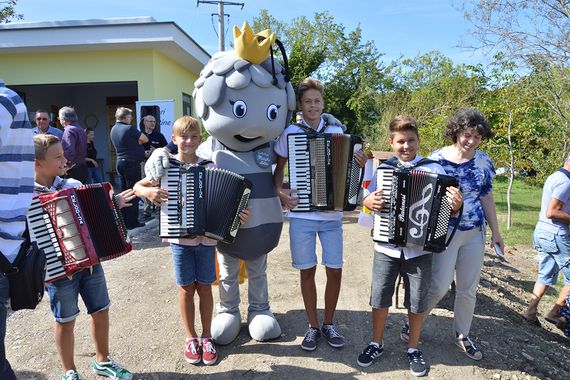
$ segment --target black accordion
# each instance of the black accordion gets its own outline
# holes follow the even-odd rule
[[[456,230],[457,223],[448,237],[448,231],[450,224],[452,211],[451,204],[446,194],[447,187],[459,187],[458,180],[451,176],[416,170],[405,170],[386,168],[378,168],[376,174],[377,190],[382,190],[386,206],[379,212],[374,212],[373,241],[392,244],[398,246],[416,248],[426,251],[437,253],[442,252],[446,249]]]
[[[362,149],[363,145],[362,139],[358,135],[338,134],[316,134],[294,133],[288,135],[288,164],[290,188],[296,189],[299,200],[298,206],[290,211],[297,212],[324,211],[329,210],[350,211],[356,208],[359,191],[362,183],[363,171],[354,159],[354,152]]]
[[[198,236],[203,236],[229,243],[233,242],[241,223],[238,215],[246,208],[251,192],[251,182],[240,175],[227,170],[215,168],[209,168],[202,165],[186,165],[177,160],[171,160],[166,178],[161,179],[161,188],[168,191],[168,200],[160,206],[160,237],[167,238],[192,238]]]

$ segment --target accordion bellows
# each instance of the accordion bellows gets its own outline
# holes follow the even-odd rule
[[[168,200],[161,205],[160,216],[160,236],[164,238],[192,238],[198,236],[204,236],[229,243],[235,239],[240,225],[239,214],[246,208],[251,192],[251,182],[240,175],[230,171],[222,169],[206,167],[202,165],[186,165],[177,160],[171,159],[169,168],[166,175],[161,181],[160,187],[168,191]]]

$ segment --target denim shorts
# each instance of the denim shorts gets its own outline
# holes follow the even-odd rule
[[[399,258],[395,258],[376,251],[374,255],[370,303],[373,308],[389,308],[392,304],[392,300],[395,289],[397,276],[401,275],[403,280],[405,289],[404,306],[413,313],[422,313],[427,311],[428,305],[428,301],[427,297],[431,281],[431,277],[432,254],[428,254],[420,256],[407,260],[403,256]]]
[[[59,280],[45,285],[45,287],[50,299],[50,306],[55,319],[58,323],[64,323],[72,321],[79,315],[78,298],[80,294],[89,315],[106,309],[110,307],[110,302],[104,273],[102,265],[98,264],[90,268],[86,268],[74,274],[71,279],[65,278]]]
[[[171,243],[172,255],[177,286],[183,286],[190,285],[195,282],[202,284],[212,284],[216,279],[216,269],[215,258],[216,246],[197,245],[197,246],[182,245]]]
[[[318,234],[322,249],[322,264],[328,268],[339,269],[343,267],[343,250],[342,221],[326,221],[297,218],[290,218],[290,246],[292,258],[292,266],[297,269],[302,270],[311,268],[317,265],[316,244],[316,236]]]
[[[565,285],[570,285],[570,235],[550,232],[542,229],[538,225],[533,234],[533,240],[534,246],[538,253],[538,275],[537,282],[549,286],[554,285],[557,281],[559,272],[563,273]]]

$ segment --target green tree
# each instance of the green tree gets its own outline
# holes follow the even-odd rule
[[[23,19],[23,15],[16,12],[15,7],[18,0],[6,0],[4,1],[0,1],[0,23],[7,23],[13,20],[19,20]]]
[[[379,117],[374,109],[375,97],[383,85],[383,69],[381,55],[371,41],[363,41],[360,27],[347,33],[343,25],[334,21],[334,17],[327,12],[314,13],[312,20],[304,16],[295,18],[288,23],[277,20],[263,9],[252,23],[256,31],[268,28],[276,33],[278,38],[284,42],[289,60],[292,83],[295,87],[305,78],[311,76],[323,81],[325,86],[325,109],[347,124],[352,133],[361,133]]]

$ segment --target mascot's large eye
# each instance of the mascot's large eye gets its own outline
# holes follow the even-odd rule
[[[242,118],[246,115],[247,111],[247,107],[246,103],[242,100],[238,100],[234,102],[229,101],[232,104],[233,108],[232,110],[234,115],[238,118]]]
[[[279,105],[271,104],[267,109],[267,113],[266,115],[269,120],[272,121],[276,120],[276,119],[278,115],[278,110],[280,107]]]

